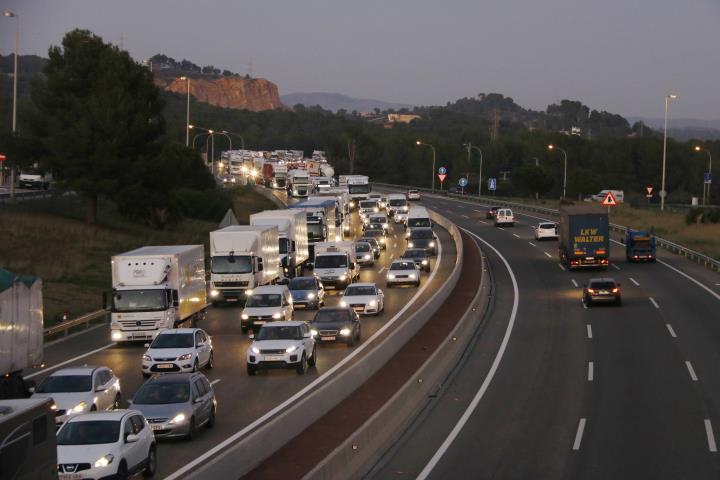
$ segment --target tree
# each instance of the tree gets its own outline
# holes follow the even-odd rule
[[[61,188],[71,190],[87,198],[87,222],[95,223],[98,196],[103,195],[115,198],[121,195],[123,190],[137,180],[127,173],[137,171],[137,164],[148,161],[158,151],[159,139],[164,132],[164,120],[161,114],[164,104],[148,70],[132,60],[128,53],[102,41],[100,37],[86,30],[77,29],[65,34],[61,47],[51,46],[44,80],[35,80],[31,94],[38,114],[34,123],[35,135],[48,153],[46,160]]]
[[[512,184],[518,193],[526,195],[537,193],[546,193],[553,187],[553,179],[543,168],[533,165],[523,165],[514,169],[512,173]]]
[[[567,190],[568,197],[578,196],[580,198],[599,192],[602,188],[602,182],[599,176],[590,170],[582,168],[576,168],[568,175]]]

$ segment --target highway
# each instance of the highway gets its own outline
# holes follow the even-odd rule
[[[375,466],[369,477],[381,479],[400,478],[550,478],[554,479],[665,478],[717,479],[720,475],[720,459],[716,445],[720,419],[720,377],[716,374],[720,359],[720,276],[662,250],[657,264],[626,264],[623,245],[612,244],[610,268],[605,272],[583,271],[567,272],[558,262],[556,241],[535,241],[531,226],[542,219],[515,210],[519,223],[513,228],[495,228],[485,218],[485,208],[475,203],[426,196],[423,202],[473,234],[488,257],[495,284],[491,308],[471,350],[453,372],[442,394],[430,401],[400,442]],[[622,284],[623,306],[582,307],[581,288],[589,277],[612,276]]]
[[[207,318],[197,326],[207,331],[212,337],[216,367],[205,372],[214,387],[218,401],[217,423],[214,429],[198,432],[192,442],[178,441],[164,441],[159,443],[158,456],[158,478],[164,478],[194,460],[204,458],[204,454],[284,401],[326,372],[354,349],[343,345],[324,345],[319,348],[318,364],[302,377],[291,371],[268,371],[248,378],[245,367],[246,351],[251,341],[240,330],[240,307],[209,308]],[[124,400],[130,399],[144,381],[140,371],[141,357],[145,350],[142,344],[118,345],[109,342],[109,326],[103,325],[89,331],[46,346],[45,353],[46,368],[26,376],[37,382],[57,367],[87,364],[110,366],[120,379]],[[363,341],[367,339],[399,311],[405,307],[418,292],[416,288],[385,288],[385,271],[392,259],[400,256],[405,248],[404,229],[391,223],[394,234],[387,251],[383,251],[374,267],[362,267],[360,282],[375,281],[385,294],[385,311],[376,317],[361,317]],[[448,275],[454,263],[454,244],[446,231],[438,230],[438,236],[442,246],[442,258],[432,261],[437,273],[427,291],[437,288]],[[315,311],[297,310],[294,317],[299,320],[311,320]],[[419,296],[403,315],[409,315],[422,306],[425,297]],[[359,218],[353,213],[352,224],[354,239],[360,234]],[[326,305],[336,305],[339,300],[339,293],[326,296]],[[421,289],[425,284],[429,274],[423,274]]]

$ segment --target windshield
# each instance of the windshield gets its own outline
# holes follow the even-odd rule
[[[273,327],[263,326],[256,337],[256,340],[298,340],[302,339],[302,335],[298,326],[271,326]]]
[[[390,270],[414,270],[415,266],[414,262],[395,262],[390,265]]]
[[[161,334],[156,337],[149,347],[153,349],[180,348],[192,348],[194,345],[194,335],[191,333],[185,333],[181,334],[175,333],[171,333],[167,334]]]
[[[407,223],[407,228],[427,227],[431,227],[431,226],[429,218],[408,218]]]
[[[384,216],[372,216],[371,218],[370,216],[369,222],[375,224],[380,224],[387,223],[387,218]]]
[[[320,239],[324,238],[324,229],[322,224],[312,224],[308,223],[307,225],[308,239]]]
[[[190,395],[190,387],[189,383],[152,382],[142,385],[136,394],[133,400],[133,404],[144,405],[172,404],[177,403],[183,403],[188,402]]]
[[[358,243],[355,248],[356,252],[368,252],[372,249],[371,248],[370,244],[366,243]]]
[[[407,201],[404,199],[392,199],[390,200],[389,201],[389,205],[393,207],[402,206],[403,206],[407,205]]]
[[[280,238],[279,241],[279,253],[282,254],[286,254],[288,253],[290,241],[286,238]]]
[[[357,296],[376,295],[376,290],[374,286],[350,286],[344,291],[344,296]]]
[[[246,303],[246,307],[274,307],[281,306],[281,294],[253,294],[247,299]]]
[[[117,442],[119,438],[120,430],[120,421],[114,420],[99,420],[95,421],[80,421],[70,422],[65,425],[58,434],[57,441],[57,445],[80,445],[111,444]]]
[[[550,223],[546,223],[544,224],[540,224],[539,227],[541,229],[556,229],[555,224]]]
[[[377,205],[376,201],[360,201],[359,205],[361,209],[374,209]]]
[[[221,274],[229,274],[252,273],[253,269],[252,260],[250,256],[215,256],[211,258],[211,269],[212,273]]]
[[[291,280],[288,286],[290,290],[314,290],[316,287],[315,280],[311,278],[305,278],[299,277]]]
[[[316,315],[312,322],[313,323],[330,323],[349,322],[350,318],[349,311],[345,310],[320,310]]]
[[[612,282],[591,282],[589,288],[607,290],[612,290],[616,285]]]
[[[130,311],[142,311],[163,310],[167,309],[167,300],[166,291],[162,289],[155,289],[153,290],[139,290],[117,291],[113,298],[113,308],[115,312]]]
[[[364,237],[359,240],[362,242],[368,243],[372,248],[377,249],[378,247],[377,242],[375,239],[366,237]]]
[[[411,233],[410,238],[413,239],[432,239],[433,237],[433,232],[430,230],[412,230]]]
[[[402,256],[402,257],[407,258],[425,258],[426,254],[424,250],[412,249],[414,250],[407,250]]]
[[[370,192],[370,188],[369,184],[365,184],[357,185],[348,184],[348,192],[351,194],[366,194]]]
[[[34,390],[38,393],[64,393],[87,392],[91,390],[92,384],[92,379],[91,375],[58,375],[48,377]]]
[[[333,268],[347,268],[347,257],[344,255],[322,255],[320,256],[316,256],[314,266],[316,268],[326,269]]]

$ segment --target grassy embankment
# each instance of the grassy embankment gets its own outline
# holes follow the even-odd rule
[[[97,225],[91,226],[83,222],[84,205],[81,199],[70,197],[57,198],[19,202],[14,205],[0,203],[0,266],[19,274],[35,274],[43,280],[44,289],[45,325],[53,325],[66,312],[70,318],[101,308],[102,291],[109,291],[111,287],[110,256],[146,245],[179,244],[208,244],[208,232],[217,228],[217,223],[187,219],[169,230],[156,230],[129,221],[118,215],[112,204],[101,201]],[[235,197],[233,209],[241,224],[247,224],[249,215],[257,211],[276,208],[269,200],[249,190],[239,188]]]

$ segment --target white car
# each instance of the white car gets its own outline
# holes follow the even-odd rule
[[[533,227],[535,235],[535,240],[541,240],[547,238],[554,239],[558,239],[558,228],[556,223],[550,222],[542,222]]]
[[[180,328],[176,329],[169,329],[161,331],[150,344],[145,344],[148,349],[142,357],[142,374],[146,379],[154,373],[187,372],[194,372],[204,367],[209,369],[213,368],[213,350],[211,338],[202,329],[194,328]]]
[[[357,283],[347,287],[344,292],[339,305],[344,308],[348,307],[360,314],[372,314],[377,315],[384,310],[384,295],[381,289],[378,289],[374,283]]]
[[[302,321],[292,321],[288,322],[271,322],[262,326],[247,351],[247,371],[249,375],[254,375],[259,369],[276,368],[294,368],[298,374],[305,374],[308,367],[316,365],[317,353],[315,340],[307,323]]]
[[[416,263],[411,259],[406,260],[396,260],[392,262],[388,270],[386,278],[386,284],[388,288],[397,285],[405,285],[409,284],[418,287],[420,284],[420,271]]]
[[[514,226],[515,220],[512,210],[507,208],[501,208],[497,210],[497,211],[494,217],[494,226],[506,225],[510,226]]]
[[[269,322],[281,320],[292,320],[294,317],[294,312],[292,295],[288,287],[284,285],[268,285],[255,288],[248,297],[244,308],[241,314],[241,328],[243,332],[263,325]]]
[[[414,200],[418,201],[421,200],[421,196],[419,191],[417,190],[408,190],[407,195],[408,200]]]
[[[84,366],[58,370],[47,377],[33,390],[32,398],[52,398],[54,402],[56,427],[61,425],[74,415],[86,412],[102,410],[112,410],[120,407],[121,392],[119,380],[108,367],[100,367]]]
[[[405,224],[407,220],[408,216],[408,212],[406,211],[396,211],[393,216],[394,222],[397,224]]]
[[[111,412],[96,412],[75,416],[66,422],[57,433],[57,448],[58,476],[60,480],[92,479],[109,478],[126,479],[130,476],[140,472],[147,478],[155,475],[157,464],[156,447],[153,433],[144,416],[138,410],[119,410]]]

